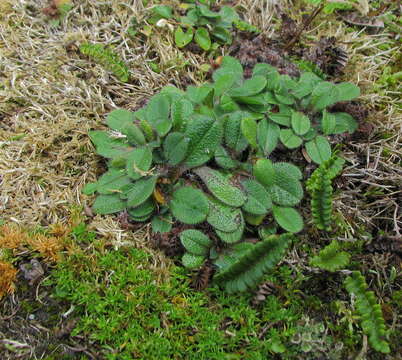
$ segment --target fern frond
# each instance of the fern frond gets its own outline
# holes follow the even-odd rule
[[[118,55],[109,49],[100,44],[95,44],[85,43],[80,46],[80,51],[81,53],[90,57],[107,68],[108,70],[112,71],[115,76],[122,82],[127,82],[129,79],[129,70],[125,63],[121,59]]]
[[[327,246],[320,251],[318,255],[313,257],[310,262],[311,265],[331,272],[345,267],[349,262],[350,258],[350,254],[339,250],[342,250],[338,242],[334,240]]]
[[[370,345],[376,350],[383,353],[389,353],[390,351],[389,344],[384,339],[385,333],[386,331],[385,322],[382,315],[382,311],[380,306],[377,302],[373,291],[367,291],[367,285],[364,276],[358,271],[354,271],[351,276],[348,276],[345,281],[345,286],[348,292],[356,297],[356,308],[361,318],[361,326],[364,332],[368,337]]]
[[[292,234],[284,234],[280,235],[272,235],[257,243],[233,263],[213,277],[216,282],[222,284],[229,293],[238,292],[243,292],[258,285],[263,276],[279,262],[288,246],[294,237]]]
[[[312,72],[323,80],[324,80],[328,77],[327,76],[316,64],[312,62],[307,60],[297,59],[293,59],[293,61],[299,68],[302,72]]]
[[[332,196],[333,192],[332,183],[332,179],[338,175],[341,171],[345,160],[335,156],[324,162],[315,170],[310,178],[306,183],[306,187],[311,196],[311,206],[313,221],[317,228],[321,230],[329,231],[331,222],[332,212]]]

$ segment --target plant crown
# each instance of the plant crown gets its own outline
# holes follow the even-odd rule
[[[107,117],[108,131],[91,131],[89,135],[99,155],[107,158],[108,171],[100,177],[96,183],[87,184],[84,189],[85,194],[98,194],[92,209],[99,214],[110,214],[126,210],[132,221],[143,222],[150,220],[153,233],[167,233],[174,227],[181,229],[180,240],[186,251],[181,261],[187,268],[199,268],[206,260],[214,262],[218,270],[214,278],[229,291],[244,291],[257,285],[265,273],[278,262],[296,234],[304,228],[303,220],[296,207],[303,198],[302,171],[296,166],[287,162],[272,162],[269,157],[272,153],[289,149],[303,149],[317,165],[328,161],[333,156],[327,135],[355,131],[356,121],[347,113],[330,113],[325,109],[339,101],[348,101],[359,95],[359,88],[349,83],[334,84],[324,81],[312,73],[303,73],[298,81],[280,73],[268,64],[257,64],[250,79],[243,79],[243,69],[239,61],[231,57],[224,57],[221,66],[213,75],[213,82],[196,87],[190,85],[185,92],[169,85],[152,97],[147,105],[135,112],[122,109],[112,111]],[[252,233],[260,235],[261,241],[248,239]],[[336,175],[336,169],[327,167]]]

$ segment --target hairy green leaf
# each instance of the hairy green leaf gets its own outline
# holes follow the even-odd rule
[[[208,200],[204,194],[201,190],[186,186],[187,187],[182,187],[176,190],[173,194],[172,200],[170,202],[170,206],[173,216],[183,223],[190,224],[196,224],[202,222],[206,219],[209,212],[209,204]]]
[[[202,232],[194,229],[184,230],[186,231],[181,232],[180,237],[181,242],[184,247],[186,251],[194,255],[201,255],[205,256],[209,253],[209,249],[212,244],[212,240]]]
[[[305,115],[303,113],[297,112],[293,112],[291,118],[291,124],[294,131],[297,135],[302,135],[306,134],[309,130],[311,125],[310,119]]]
[[[157,176],[152,176],[148,178],[142,178],[134,183],[128,188],[127,195],[127,205],[130,207],[136,207],[140,205],[144,202],[151,196],[155,186],[157,178]]]
[[[119,198],[120,197],[116,194],[112,194],[114,195],[99,195],[96,199],[92,207],[92,209],[95,213],[104,215],[105,214],[109,214],[116,213],[122,211],[126,208],[127,205],[125,201]]]
[[[272,202],[271,197],[268,191],[258,182],[254,180],[251,179],[242,181],[242,185],[245,190],[247,197],[247,202],[243,205],[243,209],[247,212],[256,215],[264,215],[270,210],[272,206]]]
[[[185,136],[185,134],[177,132],[171,132],[165,139],[163,146],[164,146],[164,153],[167,160],[171,165],[177,165],[183,161],[187,154],[189,143],[189,138]]]
[[[292,149],[299,147],[302,143],[303,142],[302,138],[301,138],[294,133],[292,129],[281,129],[280,131],[280,135],[279,137],[281,141],[287,148]]]
[[[206,28],[200,27],[196,30],[195,34],[194,39],[196,42],[203,50],[208,51],[211,47],[211,41],[208,30]]]
[[[257,130],[257,141],[260,148],[264,155],[268,156],[277,146],[280,132],[280,127],[276,124],[271,121],[265,120],[267,119],[263,119],[258,123]]]
[[[211,198],[209,204],[209,213],[207,217],[207,222],[216,229],[220,231],[227,232],[232,232],[236,231],[239,227],[242,221],[241,210],[238,208],[234,208],[226,205],[216,200]]]
[[[328,141],[325,137],[321,136],[317,136],[316,138],[306,143],[305,146],[307,152],[310,157],[315,163],[320,164],[324,161],[328,160],[331,156],[331,154],[332,154],[330,145]]]
[[[257,124],[255,120],[253,118],[249,117],[244,117],[241,121],[241,130],[244,136],[247,140],[251,147],[255,149],[257,148]]]
[[[185,134],[189,141],[187,156],[184,163],[189,167],[194,167],[202,165],[213,157],[222,137],[223,133],[222,123],[214,121],[214,119],[204,116],[199,116],[192,121],[188,126]]]
[[[294,208],[290,207],[283,207],[273,205],[273,214],[274,218],[279,225],[285,230],[292,233],[297,233],[303,229],[303,220],[300,214]]]
[[[128,157],[126,167],[127,171],[127,175],[134,180],[137,180],[142,177],[148,175],[148,170],[150,169],[152,162],[152,151],[147,147],[140,147],[142,148],[137,148],[132,151]]]

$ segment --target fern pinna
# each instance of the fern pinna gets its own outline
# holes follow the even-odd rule
[[[324,161],[313,173],[309,180],[307,182],[306,187],[311,196],[311,210],[314,224],[321,230],[329,231],[332,218],[332,196],[333,194],[332,179],[341,172],[345,160],[339,157],[333,156],[328,160]]]
[[[318,255],[314,256],[309,263],[312,265],[328,271],[335,271],[345,267],[349,262],[350,258],[350,254],[344,251],[341,251],[341,246],[337,240],[333,240],[330,244],[321,250]]]
[[[121,59],[117,54],[100,44],[95,44],[85,43],[80,46],[80,51],[81,53],[90,57],[107,68],[108,70],[112,71],[115,76],[122,82],[127,82],[129,79],[129,70],[125,63]]]
[[[389,344],[384,339],[386,332],[386,328],[382,313],[379,303],[378,305],[373,291],[367,291],[367,285],[364,276],[359,271],[355,271],[345,279],[345,287],[350,294],[355,296],[355,306],[361,318],[361,324],[363,331],[368,337],[369,342],[374,349],[383,353],[389,353],[390,351]]]

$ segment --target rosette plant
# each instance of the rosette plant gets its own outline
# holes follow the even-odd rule
[[[290,162],[272,162],[269,155],[281,144],[290,149],[304,148],[309,157],[318,164],[330,159],[333,154],[326,135],[355,131],[356,123],[350,115],[343,113],[329,113],[326,108],[339,101],[350,100],[359,95],[359,88],[349,83],[334,84],[324,81],[311,73],[305,73],[298,80],[280,74],[268,64],[257,64],[250,79],[244,79],[242,65],[233,57],[224,57],[221,66],[213,73],[213,82],[196,87],[190,85],[185,92],[169,85],[152,97],[147,105],[135,112],[120,109],[112,111],[105,120],[110,129],[106,131],[91,131],[89,135],[99,155],[108,159],[108,171],[95,183],[87,184],[84,190],[86,194],[98,193],[92,209],[99,214],[109,214],[126,211],[134,222],[152,222],[152,231],[156,233],[169,233],[174,227],[181,226],[180,240],[186,251],[182,259],[183,265],[189,268],[199,268],[206,260],[216,265],[214,280],[230,292],[244,291],[257,285],[266,272],[276,265],[297,233],[303,229],[303,220],[296,207],[303,198],[302,171]]]

